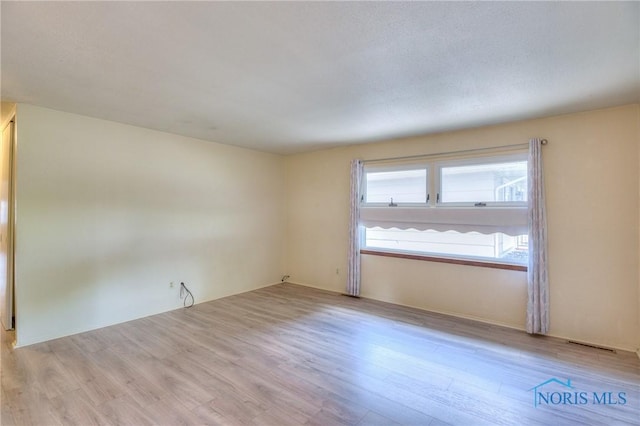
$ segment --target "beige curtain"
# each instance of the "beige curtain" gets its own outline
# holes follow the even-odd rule
[[[360,210],[360,191],[363,172],[363,162],[357,159],[351,160],[351,182],[350,205],[348,262],[346,294],[352,296],[359,296],[360,292],[360,226],[359,222]]]
[[[528,333],[537,334],[546,334],[549,329],[549,287],[547,269],[547,230],[545,206],[545,198],[541,146],[541,140],[532,138],[529,145],[528,170],[528,205],[529,245],[528,284],[528,296],[526,328]]]

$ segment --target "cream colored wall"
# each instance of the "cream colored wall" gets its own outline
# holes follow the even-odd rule
[[[24,104],[18,104],[17,204],[18,214],[16,271],[18,344],[23,345],[100,327],[181,307],[178,285],[169,289],[169,281],[186,283],[200,302],[254,289],[280,281],[282,270],[282,247],[284,231],[284,177],[282,157],[51,110]]]
[[[349,190],[349,161],[353,158],[368,159],[443,152],[526,142],[531,137],[545,137],[551,142],[544,148],[549,234],[549,273],[551,289],[551,335],[623,349],[636,349],[640,344],[638,271],[639,267],[639,198],[639,181],[638,104],[622,107],[381,143],[356,145],[286,157],[288,218],[286,265],[292,282],[337,291],[344,290],[347,249]],[[524,329],[526,302],[526,273],[364,255],[362,261],[362,296]]]

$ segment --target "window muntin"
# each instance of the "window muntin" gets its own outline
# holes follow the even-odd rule
[[[395,204],[427,204],[428,173],[427,168],[423,167],[398,168],[370,169],[365,172],[365,193],[363,199],[364,203],[370,205],[388,205],[393,202]]]
[[[510,264],[526,265],[528,261],[528,243],[526,235],[512,236],[501,233],[496,233],[487,235],[476,232],[462,233],[454,231],[447,231],[441,232],[433,230],[398,229],[398,228],[385,229],[377,227],[364,229],[364,243],[365,249],[406,253],[417,253],[435,256],[489,261]]]
[[[484,206],[526,205],[527,199],[527,162],[526,158],[513,157],[500,159],[493,158],[457,161],[438,165],[439,205],[463,205],[474,206],[478,204]]]

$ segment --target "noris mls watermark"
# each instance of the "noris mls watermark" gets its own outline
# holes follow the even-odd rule
[[[528,390],[533,392],[533,399],[535,408],[542,405],[552,406],[583,405],[624,405],[628,402],[626,392],[608,390],[590,391],[583,391],[577,388],[572,384],[570,379],[562,380],[553,377],[533,387]]]

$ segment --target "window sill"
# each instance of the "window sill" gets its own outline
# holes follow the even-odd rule
[[[364,249],[359,252],[362,254],[387,257],[434,262],[463,265],[499,269],[527,272],[527,265],[506,264],[486,261],[479,261],[430,256],[426,255],[399,253]]]

